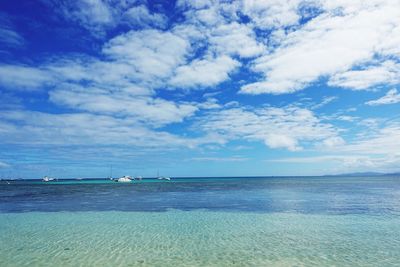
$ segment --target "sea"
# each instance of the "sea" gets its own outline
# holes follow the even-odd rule
[[[119,183],[104,179],[62,180],[47,182],[36,180],[22,180],[0,181],[0,266],[161,266],[380,266],[400,266],[400,176],[352,177],[326,176],[322,177],[272,177],[174,178],[170,181],[153,179],[145,179],[128,183]]]

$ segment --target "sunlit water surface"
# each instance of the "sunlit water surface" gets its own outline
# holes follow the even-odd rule
[[[169,182],[152,180],[123,184],[103,180],[91,181],[62,181],[47,183],[35,181],[12,181],[10,185],[4,181],[0,181],[0,266],[400,266],[400,177],[292,177],[287,178],[177,179]]]

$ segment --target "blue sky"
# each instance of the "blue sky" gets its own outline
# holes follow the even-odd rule
[[[43,0],[16,2],[7,0],[0,3],[0,177],[38,178],[45,175],[63,177],[106,177],[112,164],[115,175],[131,175],[154,176],[159,168],[161,174],[175,176],[316,175],[363,171],[400,172],[400,5],[398,1],[341,1],[296,0],[244,1],[137,1],[87,0],[67,1]]]

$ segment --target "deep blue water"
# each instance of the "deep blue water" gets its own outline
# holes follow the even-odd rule
[[[292,212],[308,214],[400,214],[400,177],[382,177],[289,177],[267,178],[208,178],[176,179],[169,181],[146,180],[129,184],[122,184],[104,180],[62,181],[46,183],[38,181],[13,181],[9,184],[4,181],[0,181],[0,213],[16,213],[38,211],[47,212],[70,211],[166,211],[170,209],[187,210],[233,211],[269,213],[274,212]]]

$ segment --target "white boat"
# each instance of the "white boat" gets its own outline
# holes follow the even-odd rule
[[[172,179],[170,177],[160,176],[159,175],[159,171],[157,171],[157,179],[160,180],[168,180],[168,181]]]
[[[55,180],[54,178],[51,178],[47,176],[46,176],[44,177],[43,177],[42,181],[45,182],[49,182]]]
[[[133,181],[131,180],[133,179],[129,176],[124,176],[120,178],[119,178],[115,181],[120,182],[121,182],[125,183]]]
[[[172,179],[170,177],[166,177],[162,176],[157,178],[159,180],[168,180],[168,181]]]
[[[135,177],[135,180],[142,180],[144,178],[142,176],[139,176]]]

